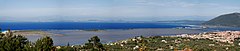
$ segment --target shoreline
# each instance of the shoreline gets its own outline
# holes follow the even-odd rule
[[[44,37],[42,36],[64,36],[64,35],[52,33],[40,30],[13,30],[13,34],[15,35],[28,36],[36,36],[36,35]]]

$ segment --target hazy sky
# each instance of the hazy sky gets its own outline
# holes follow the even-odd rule
[[[62,21],[77,21],[98,20],[130,20],[134,21],[145,20],[155,21],[158,20],[179,20],[183,19],[192,20],[207,20],[215,17],[219,15],[228,13],[239,12],[240,10],[240,0],[0,0],[0,22],[5,22],[14,21],[21,22],[19,21],[30,22],[41,22]]]

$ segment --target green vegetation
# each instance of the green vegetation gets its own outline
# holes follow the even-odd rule
[[[240,38],[235,38],[234,41],[235,39],[234,44],[234,45],[239,46],[240,46]]]
[[[82,49],[90,50],[97,51],[101,51],[105,50],[101,42],[100,43],[100,39],[96,36],[93,36],[92,38],[88,40],[88,43],[85,43],[85,47],[84,45]]]
[[[48,37],[43,38],[39,39],[36,41],[35,48],[37,48],[38,51],[51,51],[49,50],[53,49],[53,42],[52,38]]]
[[[22,51],[27,50],[26,45],[27,44],[30,42],[27,40],[28,39],[22,36],[18,36],[14,35],[14,37],[11,32],[7,32],[9,33],[7,34],[6,35],[1,33],[0,40],[0,51]],[[10,31],[9,29],[8,31]]]
[[[22,51],[27,50],[26,45],[28,43],[29,43],[27,39],[28,38],[26,38],[22,36],[7,36],[9,37],[5,36],[4,37],[0,37],[0,51]]]
[[[201,51],[239,51],[240,49],[239,42],[240,44],[240,38],[236,38],[233,44],[225,43],[207,39],[196,39],[177,37],[161,36],[149,37],[137,36],[137,37],[113,43],[103,44],[101,43],[99,38],[98,36],[94,36],[87,41],[84,45],[75,45],[71,46],[70,47],[69,42],[67,46],[53,46],[53,42],[52,38],[48,37],[44,37],[39,39],[34,43],[28,41],[26,37],[16,35],[12,35],[11,31],[9,30],[10,31],[6,34],[4,34],[0,33],[0,34],[4,36],[0,36],[0,51],[80,51],[78,50],[85,51],[159,51],[157,50],[164,51],[183,50],[188,51],[186,50]]]
[[[24,37],[19,35],[13,35],[13,34],[9,29],[8,32],[5,34],[0,33],[1,34],[0,39],[0,51],[49,51],[53,50],[54,46],[53,48],[53,42],[51,38],[50,37],[46,37],[38,40],[35,45],[27,40],[28,39]]]
[[[224,43],[211,40],[207,39],[193,39],[189,38],[173,37],[165,37],[158,36],[154,37],[147,37],[149,38],[143,37],[140,39],[132,38],[134,39],[125,40],[121,42],[117,42],[116,44],[112,45],[108,45],[104,46],[114,51],[115,50],[125,50],[129,51],[136,50],[145,50],[150,51],[161,50],[165,51],[182,50],[186,50],[203,51],[215,51],[213,50],[219,51],[223,51],[227,50],[234,51],[239,51],[240,49],[240,47],[233,44]],[[134,49],[134,47],[137,47],[135,46],[139,46],[139,48]],[[134,40],[135,39],[137,40]]]
[[[77,51],[77,47],[71,47],[69,44],[69,42],[67,46],[63,46],[60,48],[56,50],[58,51]],[[60,46],[59,45],[59,47],[60,47]],[[79,49],[78,48],[78,50],[79,50]]]
[[[2,29],[0,27],[0,37],[3,37],[5,35],[3,34],[2,33]]]

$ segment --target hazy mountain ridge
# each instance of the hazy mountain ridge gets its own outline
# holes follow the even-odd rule
[[[229,13],[231,14],[227,14],[221,15],[209,21],[203,23],[203,25],[207,25],[216,26],[225,26],[236,27],[240,27],[240,13]]]

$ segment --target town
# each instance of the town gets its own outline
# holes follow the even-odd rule
[[[220,42],[233,43],[235,39],[240,37],[240,31],[222,31],[220,32],[206,32],[198,34],[187,34],[177,35],[177,37],[187,37],[195,39],[208,39],[220,41]]]

